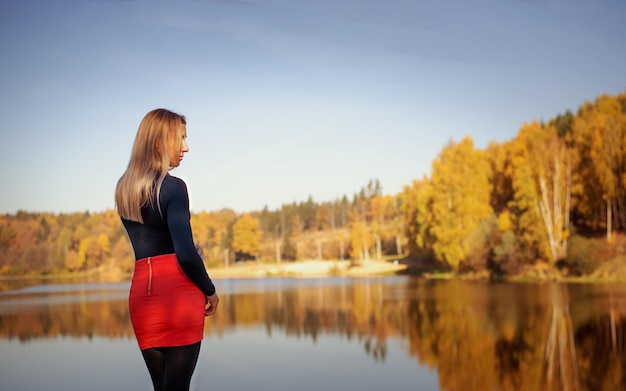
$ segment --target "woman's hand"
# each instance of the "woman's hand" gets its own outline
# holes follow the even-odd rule
[[[216,312],[219,301],[219,296],[215,293],[210,296],[205,296],[206,298],[205,316],[208,316],[212,315]],[[200,257],[204,262],[204,252],[201,246],[196,244],[195,247]]]
[[[214,294],[210,296],[206,296],[206,301],[207,305],[205,309],[205,316],[209,316],[214,314],[216,312],[219,301],[219,298],[216,292]]]

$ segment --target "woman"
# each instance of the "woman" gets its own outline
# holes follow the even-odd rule
[[[183,116],[164,109],[157,109],[148,113],[142,120],[135,139],[129,164],[125,172],[118,182],[115,194],[116,207],[132,244],[136,261],[129,296],[129,308],[131,320],[136,337],[156,391],[177,390],[189,390],[191,377],[196,365],[203,336],[204,317],[215,313],[219,300],[212,282],[204,266],[201,256],[202,251],[194,246],[190,222],[189,201],[186,185],[182,180],[169,175],[169,170],[180,165],[184,154],[189,151],[186,141],[186,121]]]

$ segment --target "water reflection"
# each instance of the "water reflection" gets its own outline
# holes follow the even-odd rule
[[[327,365],[344,370],[352,364],[341,361],[341,345],[358,346],[362,356],[385,367],[390,381],[400,377],[396,370],[412,363],[404,372],[425,371],[436,378],[439,385],[421,389],[463,390],[625,390],[626,340],[626,289],[618,285],[517,284],[452,281],[426,281],[395,277],[363,279],[277,279],[216,281],[222,298],[220,311],[206,324],[205,335],[215,341],[226,339],[230,335],[237,335],[239,363],[249,371],[259,365],[251,363],[251,347],[270,340],[273,344],[265,346],[263,354],[269,357],[281,351],[289,340],[306,340],[318,347],[330,344],[327,357],[317,357]],[[126,301],[128,284],[90,285],[81,287],[72,285],[50,289],[34,288],[5,292],[0,295],[0,340],[26,342],[70,337],[134,342]],[[283,368],[293,365],[293,357],[271,358],[273,364]],[[388,362],[397,359],[399,346],[408,358],[401,364]],[[396,389],[416,389],[418,379]],[[248,340],[242,337],[251,330],[258,330]],[[218,349],[219,342],[210,342],[211,351]],[[308,344],[307,351],[299,351],[300,356],[313,353]],[[282,372],[283,383],[288,375]]]

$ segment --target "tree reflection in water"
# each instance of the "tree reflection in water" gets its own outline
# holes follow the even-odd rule
[[[332,335],[361,343],[365,354],[380,362],[387,360],[389,339],[399,339],[418,364],[437,371],[441,390],[625,390],[626,334],[626,288],[616,285],[526,284],[412,280],[408,278],[372,278],[365,279],[324,280],[292,282],[276,289],[276,280],[271,288],[239,292],[235,289],[222,295],[220,311],[206,323],[205,335],[218,338],[240,327],[263,327],[268,339],[279,333],[288,337],[309,338],[313,341]],[[85,292],[42,292],[34,293],[4,292],[0,297],[0,339],[27,341],[65,336],[80,337],[133,338],[126,301],[114,295],[108,297],[96,289]]]

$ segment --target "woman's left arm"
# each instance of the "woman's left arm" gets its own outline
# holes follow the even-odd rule
[[[167,215],[167,222],[170,233],[178,261],[183,271],[196,286],[207,296],[212,296],[215,292],[215,288],[207,272],[203,262],[194,244],[190,222],[189,202],[187,190],[186,186],[182,180],[176,178],[176,188],[173,194],[167,201],[166,211]]]

